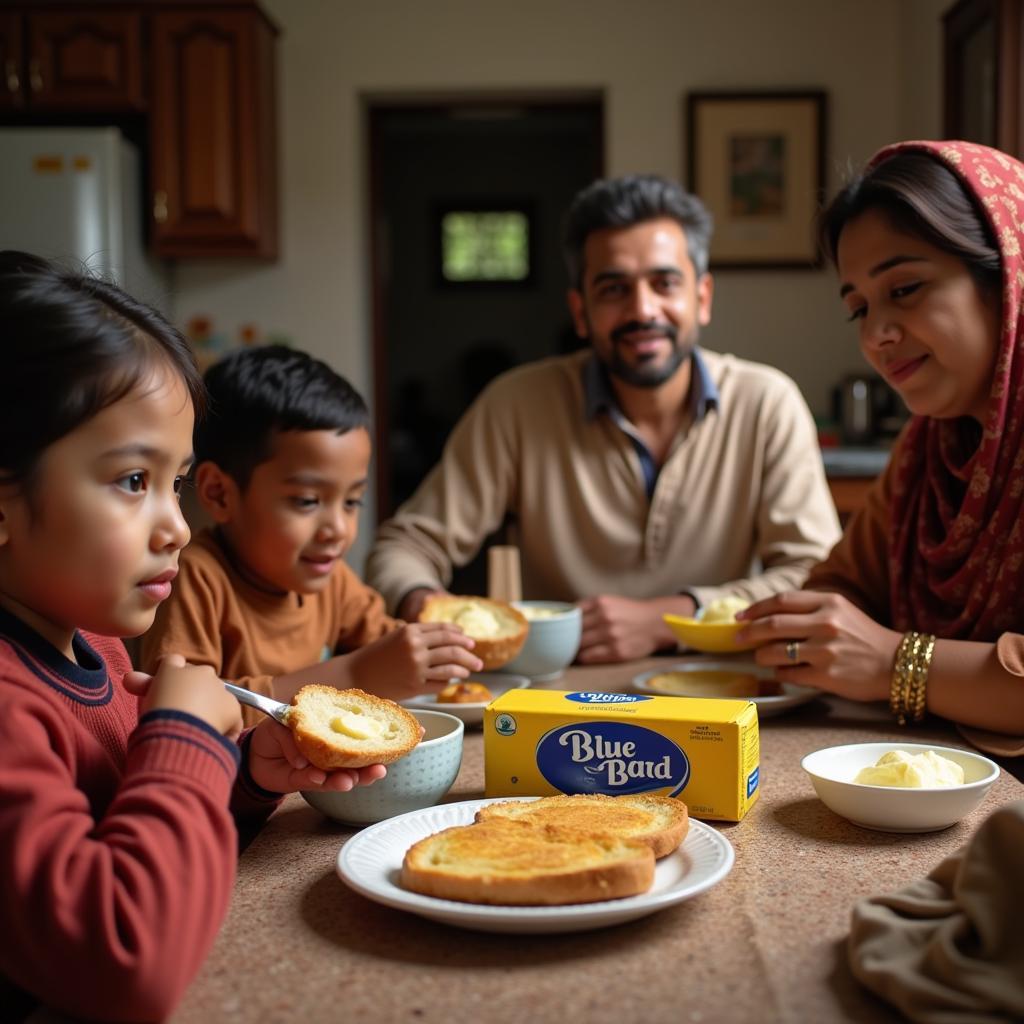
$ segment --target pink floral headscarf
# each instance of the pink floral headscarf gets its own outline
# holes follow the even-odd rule
[[[1024,346],[1021,294],[1024,283],[1024,164],[991,148],[963,142],[907,142],[885,148],[872,159],[874,165],[900,151],[928,151],[954,172],[984,210],[999,246],[1002,262],[1002,325],[987,414],[980,443],[971,451],[965,451],[964,422],[918,416],[907,426],[895,472],[890,541],[891,608],[894,628],[923,630],[945,638],[993,641],[1004,631],[1024,631]]]

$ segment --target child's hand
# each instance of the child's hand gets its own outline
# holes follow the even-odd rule
[[[124,676],[124,687],[140,698],[140,716],[151,710],[162,709],[182,711],[199,718],[224,735],[234,738],[240,734],[242,726],[241,709],[234,697],[227,692],[221,680],[210,666],[189,665],[181,655],[170,654],[163,659],[155,676],[133,670]]]
[[[386,776],[386,767],[379,764],[361,768],[345,768],[327,772],[312,765],[299,751],[290,730],[268,718],[253,729],[249,743],[249,771],[252,778],[260,787],[273,792],[285,793],[303,790],[348,791],[358,785],[367,785]]]
[[[350,655],[354,677],[367,690],[396,701],[421,694],[426,683],[443,684],[454,678],[465,678],[472,672],[480,671],[484,664],[471,652],[475,642],[456,627],[448,623],[408,623],[371,644]]]

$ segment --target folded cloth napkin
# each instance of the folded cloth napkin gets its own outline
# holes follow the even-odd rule
[[[854,907],[848,953],[854,975],[868,988],[897,1007],[909,1020],[931,1024],[976,1024],[1024,1020],[1024,800],[999,809],[984,821],[967,846],[940,863],[930,874],[897,893],[863,900]]]

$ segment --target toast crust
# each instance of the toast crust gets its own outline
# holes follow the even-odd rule
[[[418,744],[420,737],[419,724],[413,715],[392,701],[355,689],[339,690],[329,686],[314,684],[302,687],[295,695],[288,716],[288,724],[300,752],[315,766],[326,771],[345,767],[354,768],[377,764],[390,764],[409,753]],[[343,715],[357,716],[349,720],[360,724],[365,718],[381,724],[381,734],[360,738],[339,731],[331,725]]]
[[[434,897],[478,904],[517,906],[552,906],[594,902],[629,897],[648,891],[654,879],[655,860],[650,847],[636,840],[583,834],[572,830],[501,819],[445,829],[417,842],[405,853],[400,880],[405,889]]]
[[[508,663],[518,654],[525,642],[530,623],[521,612],[508,603],[477,596],[461,596],[445,594],[434,594],[427,597],[420,612],[419,622],[448,622],[456,625],[475,641],[473,653],[481,659],[484,670],[496,669]]]
[[[476,812],[475,820],[481,822],[503,819],[520,821],[538,825],[573,829],[584,833],[615,836],[642,841],[652,849],[657,860],[676,850],[687,834],[689,826],[688,809],[682,801],[661,795],[641,794],[614,796],[600,794],[545,797],[535,801],[504,801],[487,805]]]

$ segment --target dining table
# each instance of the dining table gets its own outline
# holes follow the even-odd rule
[[[881,705],[852,703],[825,694],[760,721],[760,797],[741,822],[706,821],[732,845],[736,860],[725,878],[691,898],[626,923],[577,932],[520,934],[467,930],[374,902],[345,885],[337,871],[338,851],[360,831],[326,818],[295,793],[287,797],[241,853],[230,910],[208,958],[171,1019],[174,1024],[324,1022],[534,1022],[538,1024],[682,1024],[881,1022],[903,1019],[856,981],[847,963],[846,948],[852,909],[859,900],[900,888],[921,877],[964,844],[987,815],[1003,804],[1024,799],[1024,785],[1005,768],[975,811],[952,827],[928,834],[898,834],[867,830],[836,815],[818,799],[800,761],[813,750],[841,744],[892,740],[969,748],[952,725],[935,718],[901,728]],[[672,663],[661,655],[625,664],[571,667],[546,688],[568,691],[630,692],[634,676]],[[484,797],[484,745],[480,728],[466,729],[461,769],[445,801],[467,801]]]

